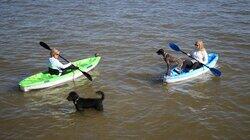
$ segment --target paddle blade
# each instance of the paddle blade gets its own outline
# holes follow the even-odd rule
[[[43,42],[39,42],[40,45],[44,48],[48,50],[52,50],[51,49],[47,44]]]
[[[92,79],[91,75],[86,72],[82,72],[84,76],[86,76],[91,82],[92,80]]]
[[[176,51],[180,51],[180,49],[177,45],[173,43],[169,43],[169,47],[174,50]]]
[[[213,68],[210,68],[210,70],[215,76],[220,77],[221,76],[221,72],[217,69]]]

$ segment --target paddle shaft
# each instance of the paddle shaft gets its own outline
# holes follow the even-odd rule
[[[202,63],[198,60],[193,57],[185,52],[184,53],[181,49],[180,51],[185,54],[189,57],[195,60],[206,67],[210,69],[211,68],[206,65]]]
[[[78,70],[82,72],[91,82],[92,80],[92,79],[91,75],[86,72],[82,71],[78,66]],[[67,62],[70,63],[70,61],[69,61],[65,58],[60,55],[58,56]],[[73,63],[72,65],[76,67]]]
[[[82,71],[78,66],[78,70],[82,72],[91,82],[92,80],[92,79],[91,75],[86,72]],[[51,49],[46,43],[42,42],[38,43],[44,48],[48,50],[52,50]],[[59,53],[59,57],[66,61],[66,62],[70,63],[71,62],[66,59],[67,58],[62,57]],[[71,64],[74,66],[76,65]]]
[[[66,61],[66,62],[70,63],[70,61],[69,61],[63,57],[59,54],[59,57]],[[72,65],[73,65],[73,64],[72,63]]]
[[[176,45],[173,43],[169,43],[170,48],[176,51],[179,51],[185,54],[191,58],[202,64],[202,65],[206,67],[216,76],[221,76],[221,72],[217,69],[215,68],[211,68],[205,64],[202,63],[190,55],[183,51]]]
[[[42,42],[39,43],[39,44],[46,49],[51,51],[52,50],[46,43]],[[67,60],[67,59],[63,57],[59,54],[59,57],[66,61],[66,62],[70,63],[71,62]]]

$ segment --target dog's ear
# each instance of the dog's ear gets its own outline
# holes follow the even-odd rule
[[[73,91],[72,90],[69,94],[70,96],[74,96],[76,93]]]
[[[79,97],[77,93],[75,91],[71,91],[69,94],[69,95],[72,99],[73,100],[74,100]]]
[[[164,54],[164,50],[163,49],[159,49],[156,53],[159,55],[163,55]]]

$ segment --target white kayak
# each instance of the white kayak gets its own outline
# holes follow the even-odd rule
[[[168,83],[172,83],[185,80],[196,77],[209,71],[210,71],[210,69],[204,66],[203,67],[187,72],[182,72],[179,74],[177,69],[176,68],[171,70],[170,76],[169,76],[165,74],[163,77],[163,82]],[[208,63],[206,65],[211,68],[214,68],[217,62],[219,57],[218,58],[218,54],[214,53],[209,53],[208,56]]]

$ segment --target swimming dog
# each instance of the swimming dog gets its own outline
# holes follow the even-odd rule
[[[102,101],[103,101],[105,97],[103,92],[101,91],[97,91],[96,93],[102,96],[100,97],[102,98],[83,98],[79,97],[79,96],[76,92],[72,91],[73,92],[70,92],[67,98],[68,101],[73,101],[74,104],[77,111],[83,111],[85,107],[86,108],[94,108],[99,111],[103,111],[103,106]]]

